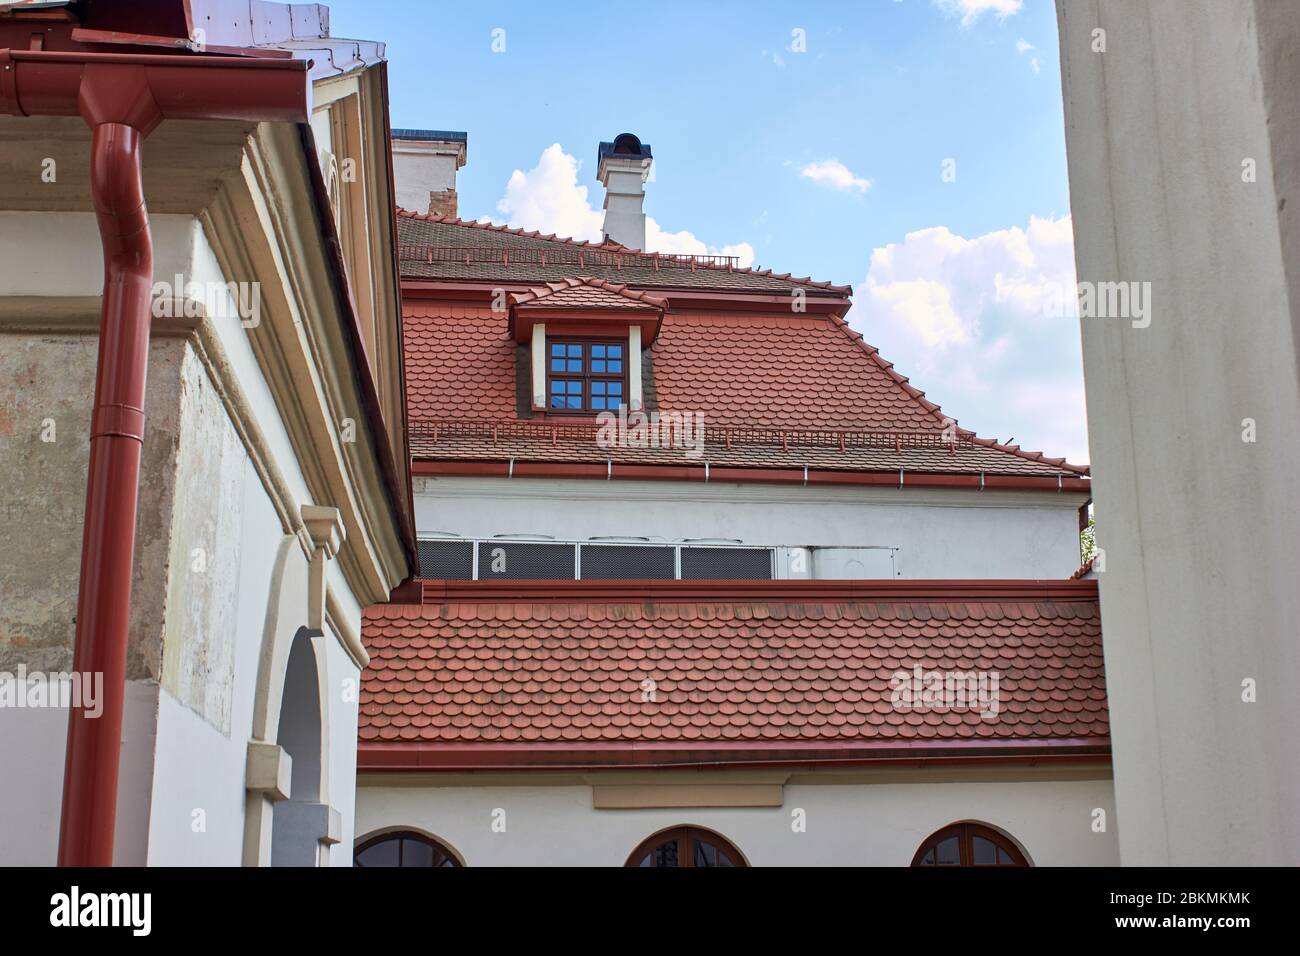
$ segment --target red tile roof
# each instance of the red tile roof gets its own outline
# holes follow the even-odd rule
[[[376,605],[364,612],[364,639],[372,660],[363,677],[359,730],[361,769],[445,769],[464,767],[834,760],[1039,754],[1107,754],[1109,732],[1096,582],[426,582],[424,604]],[[891,701],[894,674],[922,672],[997,672],[999,711],[992,719],[967,708],[902,708]]]
[[[735,265],[730,256],[693,256],[639,252],[611,241],[593,243],[490,224],[398,210],[399,261],[402,278],[477,281],[537,282],[587,274],[631,282],[638,287],[691,289],[788,294],[798,285],[810,295],[845,296],[852,292],[850,286]]]
[[[405,363],[408,421],[451,417],[501,419],[515,419],[517,412],[515,373],[517,348],[508,333],[508,319],[504,313],[494,313],[490,308],[412,299],[403,302]]]
[[[1090,558],[1071,574],[1071,580],[1077,580],[1086,578],[1093,571],[1095,558]]]
[[[956,430],[957,440],[940,446],[947,420],[943,412],[838,316],[822,314],[691,312],[667,312],[651,349],[645,376],[652,409],[700,413],[719,439],[702,460],[756,467],[807,467],[867,471],[919,471],[971,475],[1086,476],[1087,468]],[[534,439],[516,429],[513,444],[501,443],[499,426],[518,422],[517,355],[506,315],[481,307],[410,297],[404,303],[408,406],[413,454],[418,459],[587,462],[614,460],[682,463],[680,452],[662,454],[621,449],[612,454],[589,440],[561,442],[540,429]],[[815,452],[789,449],[801,430],[863,434],[862,441],[822,437]],[[750,438],[723,439],[726,430],[751,429]],[[762,441],[754,441],[755,429],[774,433]],[[434,431],[437,422],[478,428],[441,428]],[[867,456],[860,449],[869,445],[877,451]],[[881,442],[897,448],[885,455]]]
[[[632,290],[625,284],[619,284],[596,278],[582,276],[548,283],[511,296],[514,305],[542,308],[576,308],[660,310],[666,307],[668,302],[666,298]]]

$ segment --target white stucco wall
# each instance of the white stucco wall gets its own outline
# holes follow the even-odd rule
[[[670,542],[691,538],[730,538],[765,546],[896,546],[899,576],[912,579],[995,578],[1066,578],[1079,567],[1078,512],[1087,495],[1072,493],[864,487],[787,487],[752,484],[485,478],[417,478],[414,488],[418,534],[449,533],[470,538],[488,538],[500,534],[548,534],[563,540],[615,535],[648,536]]]
[[[431,192],[439,192],[456,188],[457,156],[449,147],[395,140],[393,146],[393,170],[396,206],[422,214],[428,212]]]
[[[848,865],[908,866],[923,839],[949,823],[967,820],[981,821],[1012,836],[1035,865],[1114,865],[1118,863],[1110,780],[785,785],[782,807],[594,810],[590,786],[409,787],[363,786],[358,790],[357,837],[396,826],[419,829],[442,840],[472,866],[621,866],[641,840],[668,826],[691,824],[711,829],[730,839],[753,866]],[[1092,831],[1095,808],[1106,810],[1107,833]],[[798,833],[791,828],[795,808],[806,811],[806,832]],[[492,829],[497,810],[504,810],[505,832]]]
[[[229,727],[216,727],[164,688],[160,695],[148,861],[154,865],[240,865],[244,836],[244,764],[251,730],[254,694],[273,563],[282,536],[277,519],[245,455],[227,466],[239,476],[239,500],[224,502],[227,509],[240,515],[238,534],[233,540],[211,542],[210,561],[220,566],[233,552],[240,555],[237,586],[227,594],[232,609],[230,634],[234,641],[231,674],[232,689]],[[202,529],[181,528],[178,534],[185,535]],[[202,814],[202,830],[196,820]],[[176,573],[189,574],[186,567]]]
[[[1293,687],[1300,665],[1300,501],[1294,484],[1300,471],[1300,390],[1297,378],[1300,260],[1295,182],[1300,181],[1299,10],[1295,4],[1241,0],[1098,0],[1088,3],[1058,2],[1071,198],[1079,281],[1150,282],[1152,306],[1148,328],[1121,318],[1083,318],[1083,352],[1099,546],[1105,551],[1105,572],[1098,575],[1124,864],[1300,864],[1300,700]],[[1255,441],[1244,441],[1248,418],[1256,424]],[[1105,53],[1095,48],[1104,30]]]

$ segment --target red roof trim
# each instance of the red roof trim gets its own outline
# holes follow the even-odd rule
[[[781,295],[667,286],[656,286],[656,291],[670,294],[669,312],[693,311],[702,308],[724,311],[772,311],[773,307],[789,310],[789,297]],[[530,283],[509,281],[483,282],[403,278],[404,295],[411,299],[432,299],[444,301],[489,301],[501,289],[511,292],[523,292],[533,287]],[[851,303],[840,295],[811,296],[805,303],[807,314],[842,313]],[[683,305],[691,306],[690,310],[682,309]]]
[[[1071,580],[1082,580],[1086,578],[1086,575],[1092,572],[1094,566],[1095,558],[1090,558],[1071,574]]]
[[[645,600],[720,601],[736,600],[787,601],[859,601],[882,602],[926,600],[933,601],[998,600],[1097,602],[1097,581],[1089,579],[1051,580],[1017,579],[997,580],[975,579],[858,580],[831,579],[803,580],[622,580],[528,580],[488,581],[430,580],[422,581],[423,603],[465,602],[508,603],[525,600],[531,603],[598,601],[624,602]]]
[[[399,772],[525,770],[589,770],[595,768],[690,768],[729,767],[733,769],[772,766],[807,769],[892,765],[948,765],[1110,762],[1110,740],[1104,737],[1045,740],[959,741],[731,741],[686,745],[680,742],[631,741],[617,744],[591,743],[540,744],[482,743],[464,744],[359,742],[357,772]]]
[[[1031,490],[1058,493],[1068,491],[1091,491],[1088,477],[992,475],[910,472],[903,469],[880,472],[836,470],[809,468],[806,474],[802,469],[762,468],[692,465],[632,465],[620,463],[574,463],[552,462],[417,459],[412,462],[412,474],[416,476],[485,476],[523,478],[584,478],[602,480],[692,481],[826,485],[872,485],[918,487],[953,487],[992,490]]]
[[[893,364],[881,356],[878,349],[865,342],[863,335],[852,328],[842,315],[832,315],[832,321],[842,329],[844,333],[869,355],[871,359],[941,424],[952,423],[956,434],[982,446],[989,447],[1032,461],[1044,462],[1081,475],[1089,475],[1090,467],[1071,464],[1064,458],[1052,458],[1041,452],[1021,450],[1020,446],[1003,444],[991,439],[979,438],[974,431],[957,427],[955,419],[944,414],[940,406],[925,397],[925,392],[911,384],[909,378],[897,371]]]

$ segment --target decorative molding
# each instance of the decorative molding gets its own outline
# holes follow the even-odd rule
[[[339,509],[349,539],[339,556],[341,568],[362,605],[385,600],[389,591],[405,577],[406,558],[391,508],[401,504],[390,502],[370,427],[346,363],[339,360],[348,352],[340,322],[323,318],[337,314],[337,302],[323,257],[308,254],[316,242],[315,224],[289,218],[288,209],[313,207],[308,184],[297,167],[305,161],[295,135],[264,124],[247,143],[239,188],[223,189],[200,219],[225,277],[257,277],[262,285],[262,324],[249,340],[296,450],[312,497],[333,502]],[[355,428],[355,441],[345,441],[340,433],[347,418]],[[282,197],[282,202],[268,203],[269,195]]]
[[[264,741],[254,740],[249,742],[246,765],[246,789],[274,802],[290,799],[292,772],[292,758],[281,746]]]
[[[312,552],[310,556],[307,622],[307,627],[322,632],[325,626],[327,591],[327,561],[334,559],[346,537],[346,532],[337,508],[315,505],[302,505],[301,510],[302,519],[312,543]]]

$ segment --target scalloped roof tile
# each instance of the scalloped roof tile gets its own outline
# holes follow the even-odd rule
[[[537,747],[654,741],[694,748],[730,741],[785,742],[801,748],[832,742],[870,744],[1049,744],[1086,740],[1107,747],[1109,727],[1096,587],[1078,581],[1047,597],[1041,582],[1025,582],[1024,592],[968,596],[945,592],[945,582],[912,582],[897,594],[855,599],[773,594],[769,598],[700,597],[698,581],[691,595],[594,596],[569,583],[548,599],[533,591],[513,597],[495,587],[475,597],[473,585],[461,585],[456,597],[418,605],[379,605],[366,609],[363,630],[371,661],[363,676],[359,732],[361,744],[529,744]],[[913,674],[916,667],[927,673],[997,672],[997,714],[969,708],[900,707],[893,696],[895,674]]]
[[[511,301],[517,306],[526,306],[530,308],[571,308],[622,309],[658,311],[664,309],[669,302],[666,298],[632,290],[625,284],[619,284],[588,276],[580,276],[546,283],[542,286],[531,288],[527,292],[512,294]]]
[[[668,311],[650,350],[646,375],[660,411],[702,412],[709,428],[800,429],[909,432],[928,437],[933,446],[950,420],[838,315]],[[485,307],[411,298],[404,301],[407,390],[412,452],[417,458],[440,459],[603,462],[609,459],[654,463],[680,460],[680,452],[657,455],[599,448],[594,441],[556,441],[539,431],[536,439],[491,440],[490,423],[518,422],[517,353],[505,316]],[[885,471],[903,469],[943,473],[1045,476],[1086,476],[1088,468],[982,438],[954,425],[959,441],[953,450],[930,447],[901,447],[895,452],[789,448],[742,441],[707,449],[708,460],[719,464]],[[471,421],[490,426],[482,434],[454,439],[445,428],[433,442],[427,424]],[[567,280],[552,294],[578,289],[577,280]],[[619,296],[637,293],[624,287]]]

